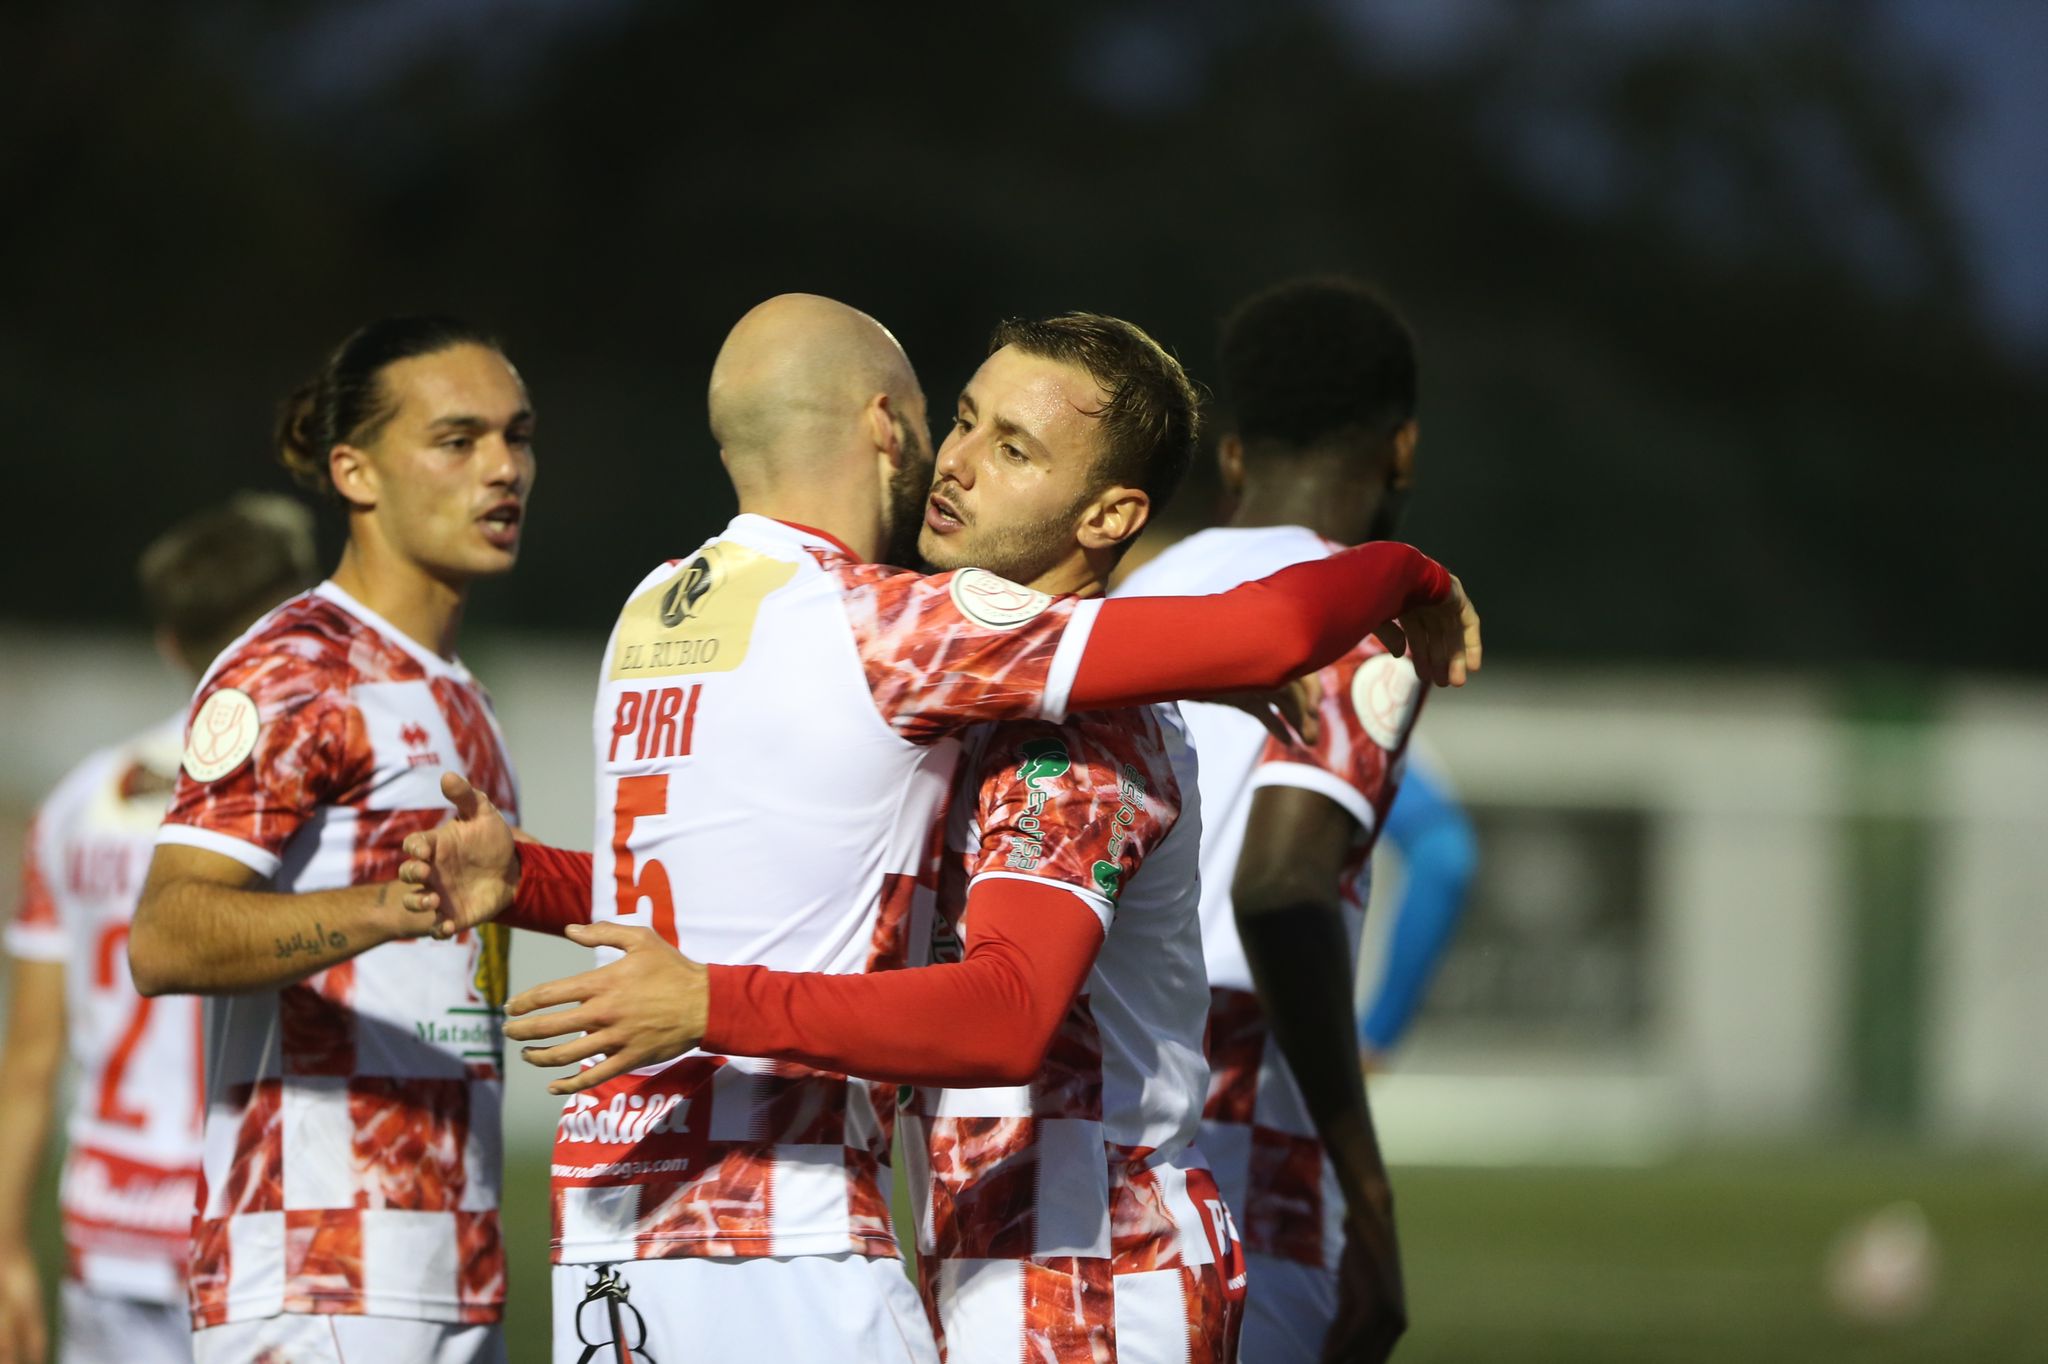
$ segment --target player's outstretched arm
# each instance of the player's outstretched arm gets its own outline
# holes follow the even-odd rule
[[[129,960],[135,987],[145,997],[170,993],[217,994],[279,988],[326,969],[385,942],[428,934],[434,929],[434,915],[403,907],[401,883],[391,882],[294,895],[259,889],[266,878],[234,858],[184,844],[159,844],[153,858],[129,937]]]
[[[0,1041],[0,1092],[7,1096],[8,1120],[0,1126],[0,1364],[44,1364],[48,1339],[40,1280],[28,1235],[28,1215],[52,1121],[65,1047],[64,966],[59,962],[13,958],[6,1034]]]
[[[1353,817],[1329,798],[1302,788],[1273,785],[1256,791],[1232,891],[1237,929],[1273,1038],[1293,1072],[1312,1120],[1329,1154],[1345,1201],[1346,1248],[1338,1272],[1338,1312],[1325,1348],[1327,1359],[1384,1361],[1406,1327],[1406,1309],[1390,1189],[1354,1048],[1352,958],[1336,889],[1357,835]]]
[[[1478,847],[1471,821],[1441,778],[1434,776],[1427,766],[1412,761],[1381,829],[1383,837],[1402,855],[1404,887],[1389,931],[1387,959],[1378,992],[1360,1027],[1361,1054],[1369,1069],[1376,1068],[1407,1032],[1454,935],[1477,871]]]
[[[1459,687],[1481,665],[1480,619],[1458,580],[1434,561],[1405,544],[1374,542],[1301,564],[1208,597],[1116,598],[1102,603],[1078,665],[1066,707],[1070,712],[1278,689],[1291,679],[1332,663],[1369,634],[1378,634],[1395,653],[1407,652],[1423,680]]]
[[[436,916],[435,936],[445,938],[495,918],[509,926],[560,935],[569,924],[590,923],[591,855],[547,846],[516,831],[490,801],[459,774],[443,772],[441,789],[455,814],[436,828],[407,836],[402,846],[406,857],[397,874],[406,887],[403,902],[407,909]]]
[[[398,880],[406,886],[402,900],[406,908],[435,916],[434,937],[445,938],[496,918],[513,903],[520,872],[513,828],[487,796],[459,774],[445,770],[440,779],[441,792],[455,813],[436,828],[407,835],[401,846],[406,859],[398,869]]]
[[[845,975],[779,972],[756,966],[705,966],[686,957],[647,928],[605,925],[571,927],[567,936],[584,945],[619,947],[626,955],[597,970],[532,988],[507,1003],[506,1037],[528,1043],[580,1033],[564,1043],[524,1049],[528,1063],[552,1069],[602,1055],[603,1062],[549,1084],[552,1094],[574,1094],[626,1071],[672,1059],[699,1044],[722,1053],[791,1061],[883,1082],[968,1087],[1024,1083],[1037,1074],[1062,1014],[1086,978],[1104,937],[1099,922],[1080,900],[1055,885],[991,879],[973,887],[967,913],[969,933],[962,961],[916,969]],[[552,1014],[532,1013],[561,1003],[575,1006]]]

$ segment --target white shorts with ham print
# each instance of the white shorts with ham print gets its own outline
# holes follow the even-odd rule
[[[750,1364],[825,1362],[832,1364],[937,1364],[938,1355],[925,1313],[898,1259],[847,1254],[783,1257],[696,1257],[626,1261],[611,1265],[563,1264],[552,1269],[554,1364],[707,1364],[708,1360]],[[610,1293],[592,1291],[606,1275],[615,1286]]]
[[[229,1323],[200,1330],[191,1335],[194,1364],[504,1364],[506,1353],[500,1325],[468,1325],[353,1314],[283,1314],[263,1319]]]

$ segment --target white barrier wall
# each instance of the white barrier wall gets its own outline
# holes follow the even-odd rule
[[[1546,673],[1496,662],[1471,689],[1433,699],[1423,728],[1473,805],[1640,811],[1650,830],[1643,883],[1648,1012],[1639,1027],[1606,1039],[1425,1023],[1373,1093],[1394,1157],[1433,1160],[1648,1159],[1686,1140],[1773,1138],[1825,1129],[1843,1116],[1851,896],[1843,819],[1880,798],[1929,820],[1933,863],[1924,1129],[1950,1141],[2048,1150],[2048,928],[2041,888],[2048,880],[2048,686],[1944,684],[1928,741],[1933,779],[1906,794],[1857,790],[1853,732],[1821,680],[1664,672]],[[180,689],[146,646],[124,638],[0,633],[0,871],[13,880],[21,828],[36,797],[87,749],[147,724],[180,702]],[[587,846],[591,821],[590,701],[597,642],[502,634],[477,640],[468,661],[492,689],[518,765],[527,826],[547,840]],[[555,1104],[515,1059],[507,1136],[523,1146],[546,1141]],[[583,953],[563,942],[520,936],[513,958],[514,988],[582,967]],[[1394,886],[1390,875],[1374,901],[1381,926]]]

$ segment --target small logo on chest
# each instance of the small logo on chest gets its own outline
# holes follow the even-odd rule
[[[399,737],[407,747],[407,767],[444,766],[440,755],[429,747],[433,740],[426,728],[416,722],[408,722],[400,728]]]

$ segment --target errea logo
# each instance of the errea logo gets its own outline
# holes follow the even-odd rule
[[[408,749],[407,767],[442,766],[440,754],[428,748],[433,739],[428,730],[417,722],[409,721],[400,728],[399,737]]]

